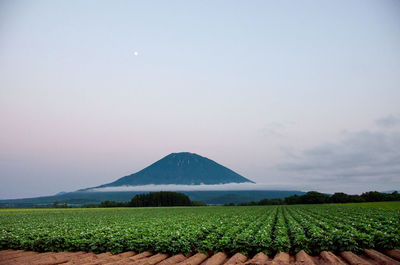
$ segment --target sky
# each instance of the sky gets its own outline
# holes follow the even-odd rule
[[[0,8],[0,199],[47,195],[101,185],[138,171],[172,152],[188,151],[207,157],[264,186],[272,188],[356,193],[400,189],[400,1],[393,0],[283,1],[76,1],[40,1],[1,0]]]

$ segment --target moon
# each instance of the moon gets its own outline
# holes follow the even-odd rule
[[[138,52],[136,51],[134,51],[133,55],[136,56],[138,56]]]

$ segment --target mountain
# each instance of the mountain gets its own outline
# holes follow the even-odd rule
[[[128,185],[136,186],[140,185],[157,184],[163,185],[167,184],[186,185],[193,185],[194,190],[186,191],[178,191],[185,193],[192,201],[202,201],[208,204],[221,204],[233,202],[238,203],[254,201],[258,201],[265,198],[283,198],[294,195],[301,195],[305,192],[292,190],[234,190],[196,190],[196,185],[205,184],[250,183],[254,182],[215,162],[207,158],[191,153],[183,152],[185,153],[173,153],[167,156],[138,172],[128,176],[123,177],[111,183],[99,186],[94,188],[113,187]],[[31,198],[4,200],[0,200],[0,208],[20,208],[43,207],[52,207],[53,203],[66,204],[73,207],[78,207],[87,204],[96,204],[108,200],[122,202],[130,201],[136,194],[146,193],[146,191],[97,191],[92,188],[88,188],[72,192],[61,192],[55,195]]]
[[[133,186],[153,184],[160,185],[164,184],[189,185],[198,185],[203,184],[210,185],[215,184],[238,183],[254,183],[254,182],[219,164],[214,161],[196,154],[187,152],[183,152],[179,153],[172,153],[154,163],[138,172],[121,178],[111,183],[95,187],[95,188],[99,188],[121,186]]]

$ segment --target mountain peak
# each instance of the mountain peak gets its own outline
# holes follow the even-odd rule
[[[100,187],[130,186],[147,185],[151,184],[160,185],[166,185],[170,184],[181,185],[198,185],[205,184],[207,185],[233,183],[253,183],[252,181],[221,165],[212,160],[194,153],[186,152],[180,152],[178,153],[172,153],[154,163],[138,172],[121,178],[111,183],[99,186]]]
[[[194,153],[186,152],[179,152],[175,153],[171,153],[164,158],[171,157],[201,157],[201,156]]]

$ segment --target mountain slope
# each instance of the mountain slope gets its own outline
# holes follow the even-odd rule
[[[214,184],[237,183],[253,183],[252,181],[219,164],[212,160],[193,153],[184,152],[180,153],[174,153],[170,154],[158,161],[138,172],[121,178],[111,183],[102,185],[95,188],[111,187],[129,185],[135,186],[140,185],[157,184],[155,185],[168,184],[187,185]]]

